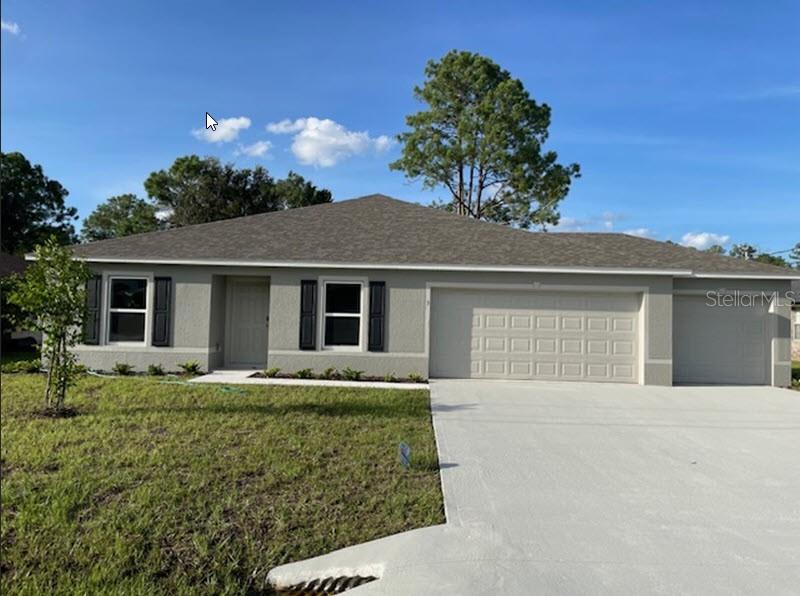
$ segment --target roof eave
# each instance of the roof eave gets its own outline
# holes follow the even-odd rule
[[[130,264],[234,267],[283,268],[361,269],[408,270],[435,271],[469,271],[523,273],[558,273],[620,275],[651,275],[706,279],[718,278],[764,280],[800,280],[800,275],[792,272],[785,274],[773,274],[734,272],[697,272],[686,269],[667,269],[595,267],[506,266],[435,264],[427,263],[413,264],[346,262],[278,261],[229,260],[221,259],[184,259],[142,258],[132,259],[117,257],[102,257],[78,256],[77,259],[92,263],[107,263]],[[25,258],[30,261],[35,260],[35,255],[29,253]]]
[[[180,259],[146,258],[130,259],[115,257],[91,257],[79,256],[75,258],[91,263],[143,264],[154,265],[216,266],[237,267],[282,268],[362,269],[445,271],[466,271],[528,273],[576,273],[614,275],[645,275],[686,276],[691,275],[691,271],[683,269],[666,269],[594,267],[519,266],[467,265],[425,263],[413,264],[348,262],[289,261],[266,261],[207,259]]]

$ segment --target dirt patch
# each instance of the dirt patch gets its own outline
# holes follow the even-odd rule
[[[65,407],[60,409],[50,408],[46,408],[34,411],[33,416],[37,418],[50,418],[54,419],[67,418],[72,418],[77,416],[81,413],[78,409],[70,407]]]

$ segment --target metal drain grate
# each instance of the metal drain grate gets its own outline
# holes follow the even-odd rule
[[[275,592],[281,596],[319,596],[331,594],[338,594],[355,587],[377,580],[379,578],[372,576],[341,576],[337,577],[329,577],[316,579],[279,589]]]

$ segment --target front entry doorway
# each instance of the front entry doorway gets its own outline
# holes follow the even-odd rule
[[[229,278],[227,286],[227,299],[226,366],[233,368],[257,368],[265,366],[267,357],[269,298],[269,287],[267,279],[255,278],[250,279],[240,278]]]

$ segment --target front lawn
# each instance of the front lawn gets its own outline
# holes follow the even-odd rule
[[[186,386],[146,378],[108,379],[85,377],[70,392],[67,405],[78,409],[77,417],[56,419],[39,417],[43,379],[36,375],[2,375],[2,593],[205,593],[262,593],[270,567],[405,530],[444,522],[428,392],[338,388]],[[407,471],[398,464],[397,449],[401,439],[412,445],[413,466]]]

